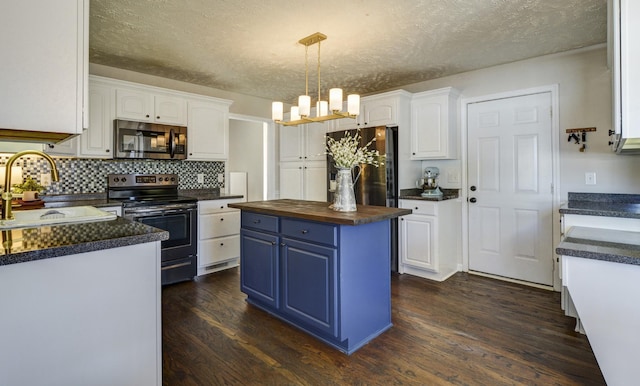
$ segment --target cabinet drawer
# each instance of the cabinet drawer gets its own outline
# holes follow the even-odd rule
[[[272,232],[278,232],[278,217],[267,215],[249,212],[242,212],[242,227],[250,228]]]
[[[411,200],[400,200],[399,207],[405,209],[412,209],[414,214],[437,215],[437,208],[438,202],[433,201]]]
[[[236,210],[224,212],[200,215],[200,223],[199,232],[201,240],[211,238],[238,234],[240,230],[240,212]]]
[[[235,258],[240,257],[240,238],[238,234],[233,236],[223,237],[201,241],[200,244],[200,254],[199,258],[200,266],[208,265]]]
[[[335,246],[337,245],[337,227],[333,225],[310,222],[284,218],[286,219],[282,219],[282,228],[281,232],[283,236],[287,236],[301,240]]]
[[[200,201],[198,202],[199,210],[199,214],[205,214],[218,212],[231,211],[239,211],[238,209],[230,208],[227,206],[229,203],[242,202],[242,199],[238,198],[228,199],[210,200]]]

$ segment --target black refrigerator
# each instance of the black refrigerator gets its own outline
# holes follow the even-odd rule
[[[379,162],[381,166],[377,167],[370,165],[361,165],[360,175],[353,185],[357,204],[393,207],[398,207],[398,167],[397,163],[398,127],[393,127],[380,126],[327,133],[327,137],[337,140],[344,137],[348,131],[352,137],[359,131],[360,137],[360,146],[364,146],[371,141],[369,150],[377,150],[380,154]],[[398,262],[398,227],[397,218],[391,221],[391,272],[397,272]],[[330,156],[327,156],[327,183],[328,191],[327,198],[328,202],[333,202],[334,191],[330,188],[335,186],[337,171]],[[353,174],[357,174],[357,169]]]

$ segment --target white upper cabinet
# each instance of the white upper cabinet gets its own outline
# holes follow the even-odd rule
[[[89,0],[36,0],[32,1],[3,1],[0,13],[0,49],[2,56],[0,63],[0,128],[59,133],[79,134],[86,125],[83,113],[86,109],[86,90],[88,71],[88,18]]]
[[[609,44],[610,64],[612,71],[612,78],[613,126],[615,133],[614,150],[620,153],[640,154],[640,149],[636,141],[640,136],[640,73],[636,70],[640,64],[640,48],[638,44],[638,37],[640,33],[640,25],[637,21],[640,16],[640,3],[636,0],[610,0],[609,5]]]
[[[113,150],[114,137],[113,132],[114,128],[115,110],[114,106],[115,100],[115,87],[107,82],[103,82],[93,77],[90,77],[89,94],[89,127],[85,130],[79,138],[80,144],[78,154],[80,157],[97,158],[111,158],[113,155]]]
[[[232,102],[210,98],[196,98],[188,100],[188,125],[187,140],[188,160],[214,160],[223,161],[228,159],[229,139],[229,106]]]
[[[399,125],[401,120],[400,116],[402,104],[407,103],[410,99],[411,94],[403,90],[398,90],[361,98],[360,115],[355,119],[348,118],[331,121],[329,131],[338,131],[359,128],[392,125]],[[345,101],[343,110],[347,110]]]
[[[323,123],[311,123],[297,126],[280,126],[280,162],[297,161],[322,161],[326,159],[325,148],[325,142],[326,128]]]
[[[415,160],[428,159],[455,159],[457,155],[457,103],[458,91],[450,87],[414,94],[411,103],[411,159]]]
[[[116,100],[117,106],[116,113],[118,118],[129,120],[186,126],[187,122],[186,105],[186,100],[180,96],[175,96],[168,94],[158,94],[142,89],[138,89],[118,88],[116,92]]]

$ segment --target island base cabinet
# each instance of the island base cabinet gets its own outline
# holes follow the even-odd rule
[[[354,226],[323,223],[263,215],[242,210],[241,250],[241,290],[248,295],[248,302],[347,354],[352,353],[391,327],[390,278],[390,221],[386,220]]]
[[[333,336],[337,336],[335,317],[337,313],[335,309],[337,303],[335,298],[336,290],[335,271],[336,249],[321,246],[289,239],[282,239],[282,276],[283,296],[282,311],[293,318],[297,319]]]
[[[0,385],[158,385],[162,383],[161,368],[161,320],[160,241],[8,265],[0,268]]]
[[[241,262],[240,266],[241,280],[241,290],[252,298],[270,307],[279,308],[279,292],[278,288],[279,274],[279,240],[277,236],[260,232],[243,229],[241,231]]]

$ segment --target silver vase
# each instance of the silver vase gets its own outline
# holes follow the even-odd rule
[[[354,191],[354,184],[352,174],[352,170],[349,168],[338,168],[338,172],[336,178],[336,189],[334,197],[334,201],[330,208],[336,211],[345,212],[350,212],[357,211],[356,201]]]

